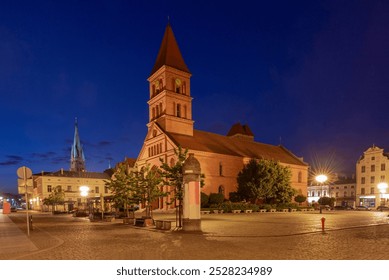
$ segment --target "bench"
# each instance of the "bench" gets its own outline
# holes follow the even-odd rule
[[[289,210],[291,211],[289,212],[296,212],[298,210],[294,208],[293,208]]]
[[[309,208],[308,211],[314,211],[314,209],[313,208]]]
[[[252,209],[248,209],[243,211],[246,213],[252,213]]]
[[[123,224],[127,224],[134,225],[135,223],[135,219],[133,218],[132,218],[127,217],[123,218]]]
[[[113,216],[104,216],[104,221],[107,222],[111,222],[115,221],[115,217]]]
[[[169,230],[171,229],[171,221],[165,220],[157,220],[155,221],[156,229]]]
[[[221,214],[225,211],[223,210],[219,210],[215,209],[211,211],[214,213],[217,214]]]
[[[276,212],[277,210],[273,208],[268,211],[270,212]]]
[[[280,212],[289,212],[289,209],[280,209]]]
[[[210,214],[210,211],[200,211],[201,214]]]
[[[306,208],[302,208],[301,210],[302,212],[306,212],[308,210]]]
[[[241,213],[241,210],[232,210],[232,213]]]
[[[260,209],[259,211],[260,213],[264,213],[268,211],[265,209]]]

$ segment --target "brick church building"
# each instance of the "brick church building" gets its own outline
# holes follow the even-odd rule
[[[237,190],[237,175],[251,158],[275,160],[284,166],[288,166],[292,172],[291,184],[300,194],[307,195],[308,165],[300,158],[282,146],[275,146],[254,141],[254,135],[248,126],[237,123],[233,125],[227,135],[221,135],[195,129],[192,117],[192,102],[190,80],[191,74],[182,56],[170,24],[168,24],[165,31],[155,64],[148,79],[149,83],[149,98],[148,102],[149,112],[148,131],[142,148],[137,159],[137,164],[139,168],[147,164],[160,166],[160,158],[173,165],[176,160],[174,150],[180,146],[192,153],[200,162],[202,172],[205,176],[205,184],[202,191],[206,193],[223,193],[225,197],[229,198],[229,193]],[[165,202],[170,198],[161,198],[153,208],[164,209],[168,207]]]

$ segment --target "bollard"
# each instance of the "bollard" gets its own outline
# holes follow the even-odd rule
[[[325,219],[323,216],[321,219],[322,229],[323,233],[324,232],[325,226]]]
[[[29,227],[31,231],[33,230],[33,226],[32,215],[29,215]]]

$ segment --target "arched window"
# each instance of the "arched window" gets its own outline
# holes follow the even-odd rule
[[[221,194],[223,194],[224,197],[225,193],[225,189],[223,185],[220,185],[218,189],[218,193]]]

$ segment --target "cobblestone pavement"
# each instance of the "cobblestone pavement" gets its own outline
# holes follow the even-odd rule
[[[33,214],[34,228],[29,238],[38,249],[30,254],[11,253],[6,256],[0,256],[0,259],[67,260],[99,260],[103,259],[116,260],[127,259],[148,260],[155,259],[170,260],[183,259],[187,260],[220,259],[314,260],[318,259],[389,260],[389,222],[388,213],[383,212],[334,211],[321,214],[317,212],[299,213],[210,214],[202,216],[202,233],[188,233],[180,231],[161,231],[151,227],[144,228],[124,225],[120,219],[113,222],[92,222],[84,218],[77,218],[67,215]],[[22,231],[26,230],[25,217],[22,213],[8,215]],[[153,214],[156,219],[175,219],[173,214]],[[326,220],[326,230],[322,233],[320,220],[323,216]]]

